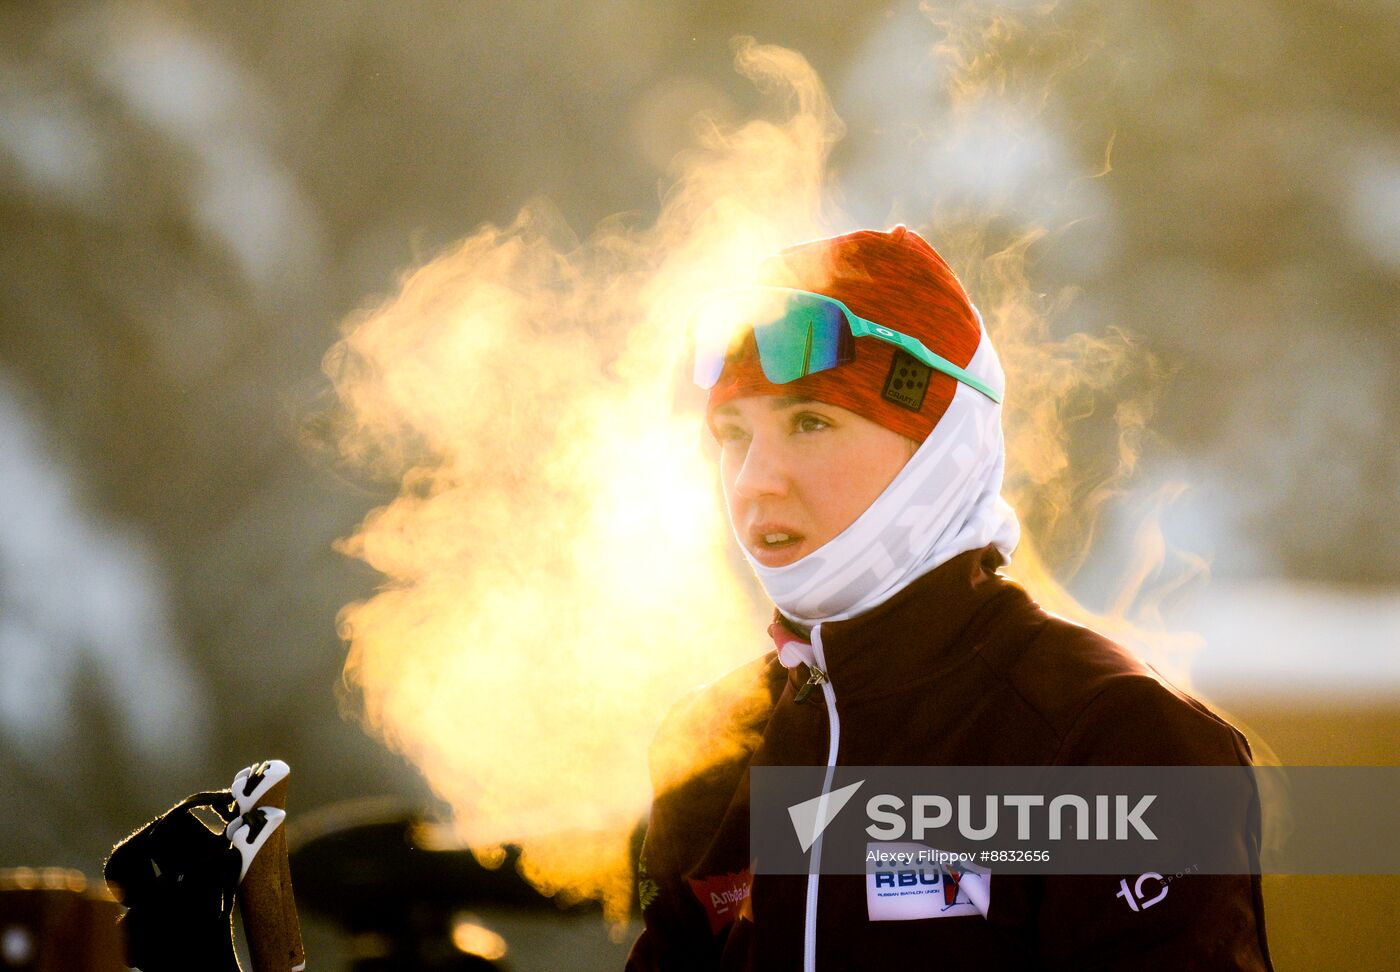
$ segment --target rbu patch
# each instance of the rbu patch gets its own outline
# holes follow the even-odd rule
[[[867,843],[867,860],[878,859],[882,862],[867,866],[867,907],[869,920],[889,921],[985,915],[990,903],[990,874],[981,868],[961,867],[937,863],[937,850],[921,844],[901,842]],[[894,858],[898,863],[883,863]]]

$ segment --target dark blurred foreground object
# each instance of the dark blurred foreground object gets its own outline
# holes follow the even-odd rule
[[[90,889],[82,872],[57,868],[0,868],[0,969],[30,972],[119,972],[123,969],[121,940],[115,924],[121,908],[98,889]]]
[[[128,910],[119,920],[127,963],[148,972],[200,969],[209,972],[241,972],[232,943],[232,908],[238,899],[255,972],[298,972],[306,966],[291,889],[283,824],[289,766],[274,759],[241,770],[229,790],[201,792],[188,797],[116,845],[103,871],[111,891]]]
[[[447,826],[426,821],[415,809],[388,798],[356,801],[331,806],[299,818],[289,835],[302,903],[307,910],[339,926],[350,938],[353,972],[443,972],[450,970],[499,970],[510,969],[507,940],[472,910],[490,908],[559,915],[566,910],[530,886],[517,872],[518,852],[510,849],[502,866],[488,869],[458,843]],[[596,904],[581,904],[567,913],[596,912]]]

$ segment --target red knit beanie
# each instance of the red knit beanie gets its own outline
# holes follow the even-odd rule
[[[888,233],[868,230],[798,245],[776,255],[764,269],[763,283],[811,291],[843,301],[856,315],[921,340],[929,349],[963,368],[969,365],[981,337],[977,315],[952,269],[926,241],[900,224]],[[856,338],[853,361],[779,386],[768,382],[762,371],[751,331],[708,393],[707,413],[735,398],[757,395],[803,396],[844,408],[922,444],[947,409],[956,389],[956,379],[929,368],[888,343],[870,337]]]

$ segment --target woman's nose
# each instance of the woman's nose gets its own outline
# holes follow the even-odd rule
[[[745,498],[752,499],[764,496],[783,495],[788,489],[788,474],[780,451],[761,437],[755,436],[750,443],[734,484],[735,491]]]

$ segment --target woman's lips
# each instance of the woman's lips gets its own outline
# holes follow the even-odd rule
[[[774,524],[762,524],[749,531],[749,550],[755,560],[767,567],[780,567],[794,562],[802,557],[805,551],[805,538],[793,530]]]

